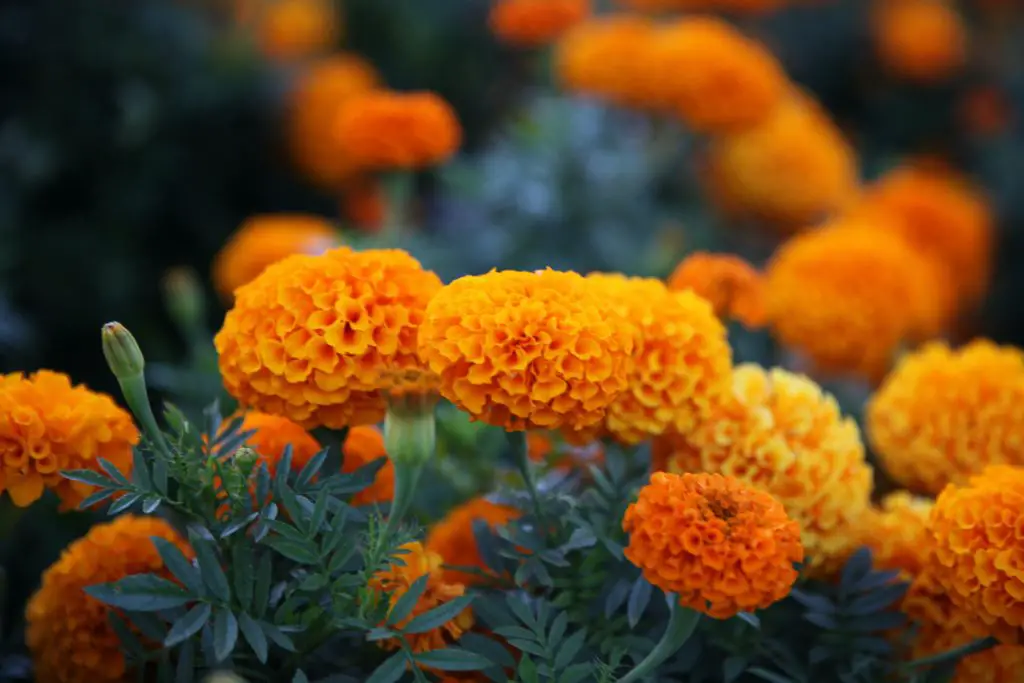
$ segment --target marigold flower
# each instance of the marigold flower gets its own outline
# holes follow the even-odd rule
[[[742,364],[734,368],[732,396],[720,402],[694,431],[657,438],[653,445],[653,468],[675,473],[696,472],[718,473],[770,493],[784,506],[790,517],[799,523],[810,568],[819,572],[844,559],[857,543],[857,526],[869,509],[873,472],[867,463],[856,422],[842,415],[836,400],[807,378],[778,368],[767,370],[752,364]]]
[[[902,343],[935,335],[943,326],[948,301],[935,264],[895,234],[868,227],[855,220],[846,219],[794,237],[781,246],[768,264],[765,274],[765,304],[770,326],[780,342],[806,354],[819,372],[861,374],[873,380],[882,379]]]
[[[654,23],[642,17],[625,14],[607,16],[587,21],[566,32],[558,43],[555,58],[556,78],[563,87],[571,91],[607,99],[618,104],[648,108],[660,107],[661,87],[652,89],[648,84],[652,79],[644,77],[641,58],[656,30]]]
[[[406,93],[383,91],[371,91],[349,99],[339,112],[331,133],[339,147],[355,167],[367,171],[390,170],[411,170],[441,164],[455,154],[462,141],[461,127],[452,107],[436,94],[430,92]]]
[[[387,200],[378,180],[371,177],[362,177],[347,183],[342,192],[342,204],[341,209],[345,219],[356,227],[368,233],[376,233],[383,227],[388,211]]]
[[[260,455],[262,460],[266,462],[269,474],[276,474],[277,466],[287,446],[292,446],[291,468],[298,471],[323,449],[319,442],[303,428],[288,418],[254,411],[244,413],[240,431],[256,430],[254,434],[247,439],[246,444]]]
[[[550,43],[570,28],[584,20],[591,13],[590,0],[498,0],[492,8],[489,19],[491,29],[498,38],[507,44],[528,47],[535,47]]]
[[[340,147],[333,134],[333,126],[343,105],[352,97],[379,87],[379,78],[373,67],[359,56],[341,53],[316,62],[303,74],[290,98],[289,106],[288,135],[292,156],[298,168],[313,181],[331,190],[335,190],[345,181],[353,177],[356,171],[346,150]]]
[[[547,270],[533,273],[504,271],[460,278],[443,288],[429,303],[419,334],[420,356],[440,378],[440,393],[455,405],[486,423],[519,431],[532,428],[582,430],[599,424],[612,402],[629,386],[636,329],[617,315],[602,293],[578,273]]]
[[[673,290],[690,290],[711,303],[717,316],[724,320],[732,318],[751,328],[757,328],[765,325],[764,285],[762,275],[748,263],[737,256],[702,252],[694,252],[679,263],[668,279],[668,287]]]
[[[290,418],[304,427],[375,424],[383,418],[384,400],[380,392],[430,391],[437,380],[421,365],[416,353],[416,336],[427,302],[442,285],[438,277],[401,250],[366,250],[359,253],[343,246],[318,256],[294,255],[267,268],[259,277],[236,291],[236,300],[215,340],[225,387],[244,406]]]
[[[927,520],[933,505],[933,500],[917,497],[903,490],[885,496],[879,508],[871,508],[862,516],[859,526],[862,544],[872,551],[875,568],[885,571],[900,571],[908,581],[920,573],[926,561],[930,538],[927,529]]]
[[[487,566],[480,554],[473,528],[475,520],[479,520],[485,523],[491,528],[507,525],[510,521],[520,516],[520,512],[514,507],[498,504],[481,497],[473,499],[450,510],[446,516],[430,528],[425,543],[427,550],[437,553],[444,558],[444,564],[454,567],[476,567],[482,570],[487,570]],[[445,581],[470,585],[478,582],[479,576],[454,569],[445,568],[444,573]]]
[[[896,76],[923,82],[942,81],[954,75],[965,64],[967,48],[967,31],[962,20],[951,5],[944,0],[886,0],[875,3],[872,20],[877,55],[883,66]]]
[[[300,253],[315,254],[335,245],[340,238],[331,223],[319,216],[296,214],[257,215],[247,219],[222,247],[213,264],[212,276],[216,290],[228,301],[232,300],[234,290],[251,281],[270,265],[290,255]]]
[[[859,192],[859,175],[856,156],[851,146],[816,103],[806,96],[797,95],[772,108],[768,116],[750,128],[716,139],[710,149],[709,165],[716,193],[738,210],[786,226],[804,227],[850,204]]]
[[[1024,633],[1024,581],[1018,568],[1024,564],[1024,549],[1016,536],[1024,525],[1024,512],[1020,504],[1024,497],[1024,469],[1003,465],[993,465],[971,478],[965,486],[948,485],[938,497],[930,517],[928,526],[934,545],[926,571],[933,573],[936,584],[947,593],[951,604],[982,621],[982,626],[975,635],[994,635],[1006,644],[1020,644]]]
[[[394,495],[395,476],[393,463],[387,456],[382,433],[375,426],[357,426],[350,429],[343,445],[343,473],[350,473],[381,458],[386,458],[385,463],[377,473],[371,485],[354,495],[351,501],[352,505],[370,505],[390,502]]]
[[[262,15],[258,21],[258,40],[263,54],[272,59],[284,61],[300,59],[325,51],[338,41],[340,32],[340,22],[335,10],[335,4],[329,0],[273,0],[263,3]]]
[[[156,518],[126,515],[92,527],[86,535],[68,546],[57,561],[43,575],[40,588],[29,601],[25,614],[27,625],[26,640],[35,665],[35,680],[41,683],[126,683],[137,679],[127,668],[119,639],[108,621],[108,607],[84,592],[85,587],[119,580],[127,576],[142,573],[168,574],[151,538],[159,537],[174,543],[187,554],[191,551],[168,523]]]
[[[628,388],[610,403],[603,427],[607,433],[625,443],[634,444],[669,430],[687,433],[710,412],[712,403],[728,392],[732,361],[726,331],[707,301],[692,292],[671,292],[659,279],[629,278],[614,274],[593,274],[587,277],[606,299],[617,309],[617,313],[636,327],[639,334],[633,357],[634,369],[629,378]]]
[[[1024,402],[1024,353],[1013,347],[1001,347],[984,340],[978,340],[956,351],[941,343],[932,343],[904,357],[869,402],[866,411],[866,431],[873,450],[890,476],[908,488],[937,495],[948,483],[962,483],[970,476],[993,464],[1024,465],[1024,425],[1019,414]]]
[[[463,595],[465,591],[465,585],[447,581],[442,570],[442,556],[425,549],[418,541],[401,546],[405,553],[395,557],[389,568],[375,574],[371,580],[370,587],[387,596],[391,609],[418,579],[425,575],[429,576],[426,588],[409,615],[394,625],[401,629],[417,616]],[[467,608],[444,624],[425,632],[403,636],[413,653],[441,649],[449,645],[474,625],[473,612]],[[387,639],[379,642],[385,649],[398,649],[402,644],[396,639]]]
[[[992,217],[984,198],[963,180],[944,170],[920,166],[900,168],[887,174],[869,188],[856,210],[882,229],[893,231],[906,238],[916,250],[932,256],[944,268],[943,276],[953,284],[954,298],[967,305],[976,303],[986,291],[990,277],[994,235]]]
[[[797,572],[793,565],[803,560],[799,526],[787,516],[781,504],[766,493],[719,474],[671,474],[657,471],[625,513],[623,528],[631,536],[624,555],[642,570],[645,578],[663,591],[678,593],[681,604],[717,619],[726,619],[740,612],[764,608],[784,598],[797,578]]]
[[[73,508],[95,491],[95,487],[62,477],[61,471],[80,469],[100,470],[99,459],[106,459],[126,475],[132,471],[132,446],[138,442],[139,434],[129,414],[118,406],[108,395],[91,391],[83,385],[73,385],[66,375],[46,370],[42,370],[30,375],[15,373],[0,376],[0,493],[7,492],[15,506],[26,507],[41,497],[45,488],[54,491],[65,509]]]

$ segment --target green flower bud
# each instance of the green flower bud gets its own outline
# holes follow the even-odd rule
[[[145,364],[144,358],[138,343],[128,329],[118,322],[111,322],[104,325],[102,329],[102,344],[103,352],[109,367],[118,380],[127,380],[142,376]]]

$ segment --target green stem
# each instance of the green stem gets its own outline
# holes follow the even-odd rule
[[[507,432],[507,439],[512,451],[512,455],[516,468],[523,478],[524,485],[531,499],[538,523],[546,533],[548,528],[546,522],[542,502],[539,495],[535,474],[530,461],[528,443],[526,431]]]
[[[150,440],[166,457],[170,458],[173,455],[162,431],[159,427],[148,396],[148,391],[144,377],[141,373],[127,377],[118,377],[118,381],[127,404],[140,424],[144,433]]]
[[[385,449],[394,467],[395,473],[395,489],[390,512],[384,531],[384,539],[391,539],[410,507],[422,472],[428,462],[433,459],[436,448],[436,419],[434,413],[437,398],[432,395],[409,394],[402,396],[389,397],[384,427],[384,437]]]
[[[935,666],[957,661],[967,656],[984,651],[999,645],[999,641],[992,636],[972,641],[964,645],[927,657],[912,661],[906,664],[906,668],[915,668]]]
[[[700,613],[680,605],[675,595],[667,594],[670,605],[670,620],[665,632],[659,642],[643,661],[616,683],[635,683],[641,680],[679,650],[687,641],[695,630],[700,618]]]

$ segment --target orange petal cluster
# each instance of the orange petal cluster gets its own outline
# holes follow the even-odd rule
[[[254,216],[246,220],[222,247],[213,264],[212,277],[216,289],[227,301],[231,300],[236,289],[252,280],[270,265],[288,256],[299,253],[315,254],[337,245],[339,236],[330,222],[318,216],[297,214],[275,214]]]
[[[91,528],[87,534],[67,547],[56,562],[43,574],[41,586],[30,600],[26,609],[26,638],[35,666],[35,680],[41,683],[126,683],[137,680],[136,673],[127,669],[120,642],[109,622],[107,606],[84,593],[86,587],[119,580],[130,575],[145,573],[168,575],[151,538],[158,537],[172,542],[188,555],[191,551],[170,525],[157,518],[126,515]]]
[[[1006,644],[1021,644],[1024,629],[1024,577],[1020,569],[1024,564],[1024,547],[1019,540],[1024,524],[1024,469],[995,464],[969,480],[966,486],[948,485],[937,499],[928,524],[934,547],[926,571],[932,572],[937,586],[947,593],[951,604],[981,622],[980,632],[971,635],[994,635]]]
[[[215,338],[225,388],[244,406],[290,418],[305,428],[373,424],[382,420],[384,408],[382,392],[429,391],[437,380],[421,364],[416,353],[417,333],[428,301],[441,286],[439,278],[401,250],[366,250],[359,253],[343,246],[318,256],[294,255],[267,268],[259,277],[237,290],[235,304]]]
[[[750,363],[735,367],[732,392],[694,431],[657,438],[653,445],[653,468],[676,473],[714,472],[769,493],[783,505],[788,515],[800,525],[802,542],[811,570],[827,569],[846,557],[858,543],[857,531],[861,518],[869,511],[872,477],[855,421],[841,414],[837,401],[808,378],[776,368],[769,371]]]
[[[870,444],[886,471],[906,488],[936,495],[949,483],[963,483],[970,476],[993,464],[1024,465],[1024,352],[1012,347],[1001,347],[984,340],[977,340],[956,351],[941,343],[932,343],[904,357],[869,402],[866,411],[866,429]]]
[[[873,507],[864,514],[859,525],[861,543],[872,551],[874,566],[882,571],[900,571],[908,581],[920,573],[926,561],[930,537],[927,530],[927,520],[933,505],[932,500],[915,496],[905,491],[897,491],[885,497],[878,508]]]
[[[455,154],[461,144],[462,130],[453,108],[434,92],[401,93],[381,90],[367,92],[349,99],[340,110],[329,134],[355,167],[366,171],[411,170],[441,164]]]
[[[660,107],[659,90],[648,87],[649,78],[644,76],[641,59],[646,46],[656,33],[656,25],[645,18],[629,14],[614,14],[596,18],[578,25],[564,34],[557,44],[555,59],[555,71],[558,82],[568,90],[595,97],[599,97],[622,105],[646,108]]]
[[[934,335],[942,328],[948,301],[934,263],[897,235],[872,228],[854,219],[842,219],[822,228],[795,236],[782,245],[768,264],[765,275],[765,303],[770,326],[780,342],[806,355],[819,372],[859,374],[878,381],[887,372],[902,343]]]
[[[442,557],[447,566],[474,567],[484,570],[488,569],[480,554],[473,528],[475,521],[480,520],[492,529],[507,524],[520,515],[520,511],[513,507],[492,502],[483,497],[472,499],[450,510],[444,518],[434,524],[428,532],[425,543],[427,550],[436,553]],[[455,569],[444,569],[445,581],[470,585],[478,581],[480,577]]]
[[[419,332],[420,356],[440,378],[440,394],[480,421],[518,431],[531,428],[576,431],[593,427],[603,420],[610,405],[628,386],[632,369],[636,329],[616,313],[613,307],[593,284],[577,273],[548,270],[535,272],[493,271],[484,275],[463,277],[444,287],[430,302]]]
[[[678,593],[681,604],[719,619],[726,619],[740,612],[764,608],[784,598],[798,576],[793,564],[803,561],[799,525],[788,517],[782,505],[768,494],[719,474],[674,474],[656,472],[624,515],[623,527],[630,537],[625,556],[642,569],[646,580],[665,591]]]
[[[67,479],[60,474],[64,470],[86,469],[101,471],[98,460],[105,459],[127,475],[132,471],[132,447],[139,441],[139,433],[129,414],[118,406],[110,396],[91,391],[83,385],[73,385],[66,375],[46,370],[29,375],[14,373],[0,376],[0,493],[7,492],[15,506],[26,507],[41,497],[46,488],[54,491],[65,508],[73,508],[94,491],[94,487]]]
[[[872,15],[872,25],[877,55],[882,65],[895,76],[925,83],[939,82],[954,76],[965,64],[967,53],[967,30],[961,18],[948,0],[876,0]]]
[[[349,502],[353,505],[369,505],[391,502],[394,495],[395,475],[393,463],[387,456],[382,433],[375,426],[357,426],[349,429],[343,448],[343,473],[350,473],[382,458],[387,458],[384,464],[378,472],[370,486],[355,494]]]
[[[716,254],[704,252],[694,252],[678,264],[668,279],[668,287],[673,290],[690,290],[711,303],[717,316],[723,320],[734,319],[751,328],[757,328],[765,325],[764,285],[762,275],[742,258],[728,254]]]
[[[711,405],[728,391],[731,372],[731,352],[724,327],[716,317],[710,304],[692,292],[672,292],[659,279],[631,278],[615,274],[592,274],[587,278],[606,300],[616,307],[616,312],[635,327],[639,334],[633,357],[634,369],[630,375],[627,389],[610,403],[603,427],[607,433],[623,443],[634,444],[669,430],[687,433],[710,413]]]
[[[257,430],[246,442],[267,464],[268,470],[272,477],[276,472],[277,466],[287,446],[292,446],[292,469],[301,470],[322,448],[315,438],[299,425],[285,417],[254,411],[244,413],[241,431]]]
[[[311,180],[332,191],[353,176],[356,170],[346,150],[339,145],[333,133],[333,126],[343,106],[351,97],[379,87],[379,77],[373,67],[359,56],[346,53],[341,53],[322,59],[307,68],[290,97],[287,134],[292,157],[298,168]]]
[[[327,50],[338,41],[341,29],[334,3],[329,0],[275,0],[262,3],[257,29],[259,45],[264,55],[275,60],[287,61],[305,58]]]
[[[388,568],[373,575],[369,587],[386,596],[391,609],[418,579],[425,575],[429,577],[425,590],[408,616],[395,625],[401,629],[415,617],[463,595],[465,591],[464,584],[447,582],[443,574],[441,556],[424,548],[418,541],[402,546],[403,554],[397,555]],[[474,625],[473,611],[467,608],[439,627],[421,633],[404,635],[408,647],[414,652],[421,652],[442,649],[451,644]],[[387,639],[378,642],[386,649],[398,649],[402,644],[396,639]]]
[[[492,32],[506,44],[525,47],[536,47],[550,43],[570,28],[584,20],[591,12],[591,0],[498,0],[491,10],[489,21]]]

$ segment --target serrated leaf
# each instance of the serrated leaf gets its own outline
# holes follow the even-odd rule
[[[403,633],[414,634],[426,632],[439,627],[453,619],[464,611],[473,601],[474,595],[463,595],[440,605],[415,617],[402,629]]]
[[[195,527],[190,527],[189,532],[190,544],[195,552],[200,575],[204,584],[213,596],[227,604],[231,598],[231,589],[213,545],[208,539],[200,535]]]
[[[242,609],[247,611],[252,610],[254,582],[255,584],[252,552],[250,547],[244,543],[237,543],[232,550],[232,567],[234,591],[235,598]]]
[[[194,596],[201,597],[206,594],[198,571],[175,544],[160,537],[152,537],[151,539],[166,567],[176,579],[182,583]]]
[[[197,633],[205,626],[211,615],[212,611],[211,605],[207,603],[200,603],[174,622],[164,641],[164,646],[168,648],[173,647],[187,640]]]
[[[269,604],[270,593],[272,580],[272,561],[271,557],[268,553],[264,552],[260,558],[256,572],[254,589],[253,594],[253,614],[257,617],[261,617],[265,614]]]
[[[397,683],[405,673],[407,665],[406,656],[404,652],[400,651],[394,654],[377,667],[366,681],[366,683]]]
[[[433,668],[445,671],[477,671],[492,666],[492,662],[479,654],[462,648],[450,647],[445,649],[428,651],[415,654],[414,659],[420,666]]]
[[[635,628],[639,622],[651,599],[653,590],[652,585],[645,579],[641,576],[634,583],[631,589],[627,604],[627,618],[630,628]]]
[[[221,607],[216,610],[213,617],[213,632],[215,657],[220,662],[228,661],[236,645],[238,634],[238,621],[230,609]]]
[[[102,584],[86,587],[85,592],[94,598],[111,606],[130,611],[149,612],[164,610],[184,605],[196,599],[175,583],[161,577],[150,574],[136,574],[124,578],[116,582]]]
[[[400,623],[409,616],[425,590],[429,579],[429,575],[425,574],[414,581],[406,592],[402,594],[388,613],[386,621],[389,625],[394,625]]]
[[[556,651],[555,662],[554,662],[556,669],[564,669],[570,664],[581,650],[586,638],[587,633],[585,629],[580,629],[564,640],[559,646],[549,643],[550,647]]]
[[[238,615],[238,625],[243,637],[252,649],[258,660],[262,663],[266,663],[268,655],[268,644],[266,636],[256,621],[246,613],[243,612]]]
[[[279,536],[268,536],[261,540],[263,544],[272,548],[280,554],[296,562],[306,565],[316,565],[319,561],[316,546],[308,541],[301,542]]]

